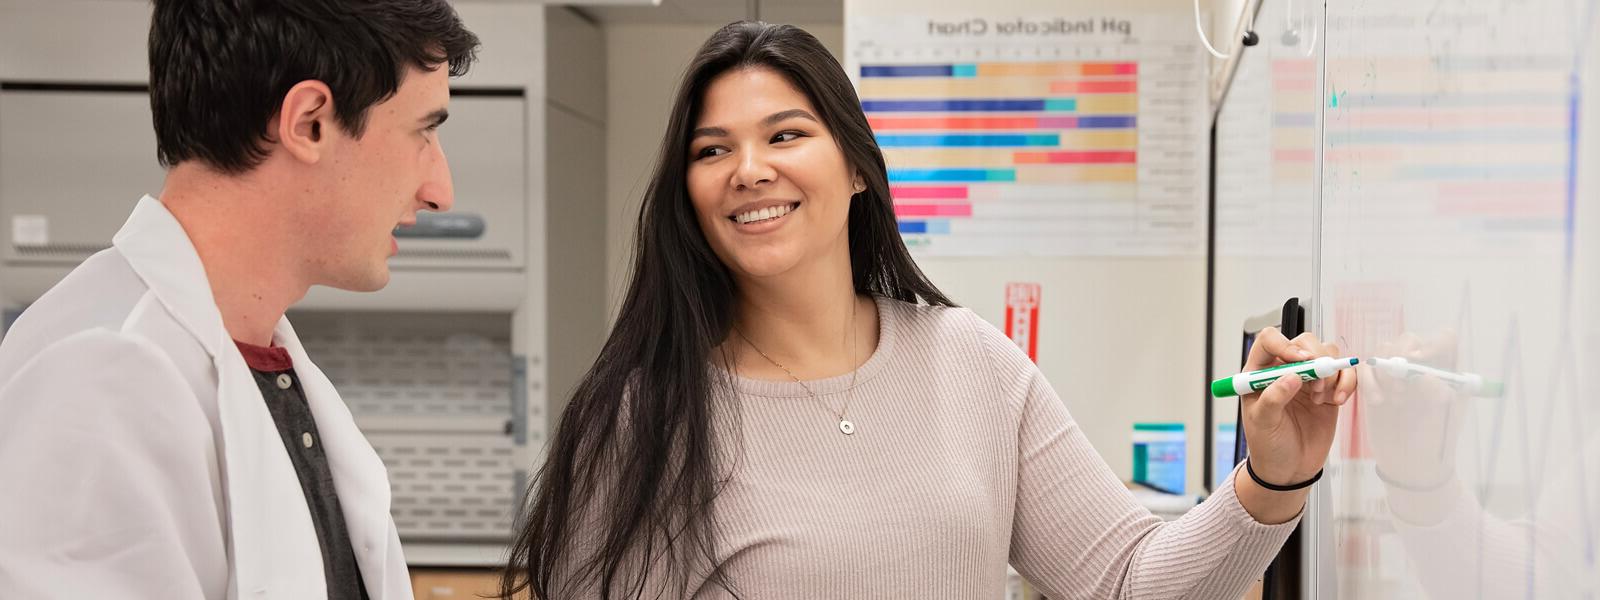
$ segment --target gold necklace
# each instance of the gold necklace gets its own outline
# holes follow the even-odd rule
[[[766,360],[786,373],[793,381],[801,386],[812,400],[823,407],[838,419],[838,429],[846,436],[853,435],[856,426],[849,420],[845,418],[856,383],[856,379],[859,369],[853,368],[850,383],[846,390],[844,409],[837,412],[833,411],[830,405],[822,401],[809,386],[786,367],[768,355],[747,338],[738,327],[734,327],[734,331],[740,336],[742,340]],[[857,312],[857,300],[852,296],[852,317],[849,324],[850,334],[850,345],[849,350],[853,351],[855,338],[855,329],[854,324]],[[850,356],[850,363],[854,366],[853,352],[847,352]]]

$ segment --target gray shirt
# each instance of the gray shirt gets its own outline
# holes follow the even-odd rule
[[[329,600],[365,600],[369,598],[362,581],[326,454],[323,448],[310,407],[287,352],[280,348],[264,348],[236,342],[250,367],[300,482],[318,539],[322,556]]]

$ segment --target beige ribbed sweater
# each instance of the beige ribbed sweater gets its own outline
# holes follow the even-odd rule
[[[998,600],[1004,596],[1008,562],[1051,598],[1239,598],[1291,532],[1294,522],[1269,527],[1257,522],[1239,504],[1230,482],[1178,521],[1164,523],[1138,504],[1093,448],[1035,365],[1006,337],[969,310],[922,306],[879,298],[880,338],[878,349],[857,372],[847,417],[857,426],[853,436],[842,435],[834,418],[796,383],[735,378],[740,417],[737,439],[726,440],[733,477],[713,509],[719,529],[717,557],[741,597],[760,600],[931,598]],[[851,374],[806,383],[835,409],[843,405]],[[701,587],[697,598],[724,598],[727,593],[710,584]],[[1074,399],[1078,402],[1123,402],[1112,393]]]

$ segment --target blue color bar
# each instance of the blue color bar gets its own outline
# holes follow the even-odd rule
[[[1136,118],[1133,116],[1082,116],[1078,118],[1078,128],[1133,128],[1136,124]]]
[[[955,68],[951,65],[894,65],[892,66],[861,66],[861,77],[951,77]],[[974,64],[973,69],[974,75],[976,70]]]
[[[1016,182],[1016,171],[1012,169],[890,169],[888,174],[891,182]]]
[[[1019,112],[1072,111],[1076,110],[1076,99],[972,99],[970,100],[871,100],[863,101],[863,110],[869,112]]]
[[[1061,143],[1060,134],[883,134],[878,136],[879,145],[883,147],[1059,147]]]
[[[932,220],[911,220],[899,221],[899,232],[902,234],[950,234],[950,221],[947,219],[936,219]]]

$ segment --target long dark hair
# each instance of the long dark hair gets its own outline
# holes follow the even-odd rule
[[[783,75],[807,96],[868,188],[851,201],[848,234],[855,292],[913,302],[952,305],[917,268],[898,233],[883,158],[854,91],[841,66],[813,36],[797,27],[746,21],[730,24],[712,35],[696,54],[676,95],[659,160],[639,214],[631,279],[618,319],[599,356],[567,405],[543,466],[530,487],[531,506],[520,524],[501,590],[506,598],[529,587],[538,598],[568,598],[578,590],[595,590],[604,598],[641,596],[647,578],[679,587],[678,597],[687,597],[697,575],[732,591],[725,575],[712,569],[716,526],[709,510],[725,479],[714,434],[734,408],[717,400],[732,382],[715,381],[708,367],[712,353],[730,331],[735,303],[735,282],[704,237],[687,193],[686,178],[690,133],[698,119],[704,91],[721,74],[740,68],[767,68]]]

